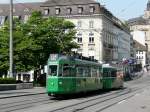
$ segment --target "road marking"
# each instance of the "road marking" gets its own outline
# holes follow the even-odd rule
[[[117,103],[120,104],[121,104],[125,102],[127,100],[123,100],[119,102]]]
[[[133,95],[135,96],[139,96],[141,94],[136,93],[138,94]]]

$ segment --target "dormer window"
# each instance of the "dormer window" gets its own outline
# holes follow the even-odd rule
[[[0,13],[4,12],[2,11],[4,10],[0,9]]]
[[[29,12],[29,10],[30,9],[26,8],[25,7],[24,12]]]
[[[49,9],[44,9],[44,15],[48,15],[49,13]]]
[[[83,12],[83,7],[78,7],[78,14],[82,14]]]
[[[90,6],[90,13],[94,13],[95,9],[95,7],[94,6]]]
[[[60,14],[60,8],[56,8],[55,13],[56,15]]]
[[[72,10],[71,8],[67,8],[67,14],[71,14]]]

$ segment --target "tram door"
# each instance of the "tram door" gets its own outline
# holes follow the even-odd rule
[[[86,80],[84,76],[85,75],[84,68],[85,67],[77,65],[76,68],[76,92],[79,92],[84,90],[86,85]]]

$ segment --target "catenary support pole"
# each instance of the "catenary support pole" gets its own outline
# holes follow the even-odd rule
[[[9,77],[13,77],[13,0],[10,0],[10,34],[9,47],[9,62],[10,60],[9,65]]]

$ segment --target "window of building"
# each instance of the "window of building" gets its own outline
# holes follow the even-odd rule
[[[56,10],[55,14],[57,15],[60,14],[60,8],[56,8],[55,12]]]
[[[95,9],[95,7],[94,6],[90,6],[90,13],[94,13]]]
[[[77,35],[77,41],[78,43],[82,43],[82,35],[83,34],[79,33]]]
[[[67,14],[71,14],[72,10],[71,8],[67,8]]]
[[[49,13],[49,9],[44,9],[44,15],[48,15]]]
[[[83,12],[83,7],[78,7],[78,14],[82,14]]]
[[[91,33],[89,33],[89,43],[94,43],[94,35],[91,31]]]
[[[94,56],[89,56],[90,59],[94,60]]]
[[[77,39],[78,43],[82,43],[82,37],[78,37]]]
[[[18,74],[18,80],[21,80],[21,74]]]
[[[143,59],[143,56],[141,56],[141,59]]]
[[[139,56],[139,59],[141,59],[141,56]]]
[[[93,21],[89,21],[89,28],[93,28],[94,26],[94,22]]]
[[[77,22],[77,27],[80,28],[82,27],[82,22],[80,21]]]
[[[94,43],[94,37],[89,37],[89,43]]]

